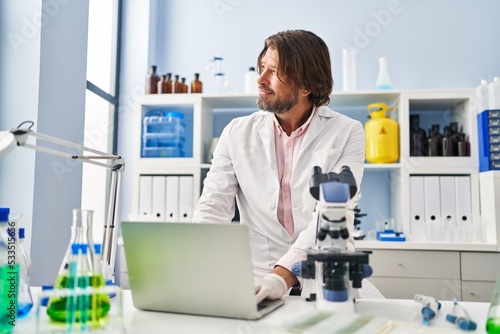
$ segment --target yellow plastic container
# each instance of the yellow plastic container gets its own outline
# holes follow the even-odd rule
[[[388,109],[386,103],[374,103],[367,106],[371,118],[365,125],[366,151],[366,160],[370,163],[392,163],[398,161],[399,157],[398,123],[392,119],[390,113],[393,109]]]

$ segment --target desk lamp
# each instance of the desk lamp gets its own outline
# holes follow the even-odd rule
[[[17,146],[22,146],[39,151],[73,160],[77,160],[106,168],[111,170],[111,178],[109,194],[107,216],[104,228],[102,247],[101,259],[103,270],[103,275],[106,280],[112,279],[115,265],[116,251],[118,228],[117,224],[118,220],[122,175],[125,165],[124,161],[121,156],[114,154],[110,154],[64,140],[40,133],[35,132],[31,129],[35,123],[31,121],[25,121],[16,128],[6,131],[0,131],[0,159]],[[76,150],[83,155],[72,154],[61,150],[39,145],[38,140],[56,144],[63,148]],[[28,143],[28,137],[33,137],[37,139],[36,144]],[[84,152],[89,152],[93,155],[84,155]]]

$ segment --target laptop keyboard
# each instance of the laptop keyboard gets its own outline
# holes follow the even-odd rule
[[[268,307],[269,307],[270,304],[272,304],[272,301],[268,300],[264,300],[260,302],[257,306],[257,310],[260,311]]]

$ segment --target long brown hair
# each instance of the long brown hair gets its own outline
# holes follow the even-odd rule
[[[288,81],[296,85],[297,87],[311,91],[308,97],[312,105],[317,106],[325,105],[329,103],[333,85],[333,81],[329,51],[325,42],[319,37],[310,31],[300,30],[289,30],[280,32],[269,37],[265,40],[264,47],[257,59],[258,73],[260,73],[261,65],[261,61],[269,48],[275,48],[278,54],[279,59],[278,68],[278,78],[282,81]]]

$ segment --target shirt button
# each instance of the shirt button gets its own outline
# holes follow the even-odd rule
[[[275,204],[271,203],[270,205],[269,203],[269,208],[270,210],[274,210],[275,206]]]

